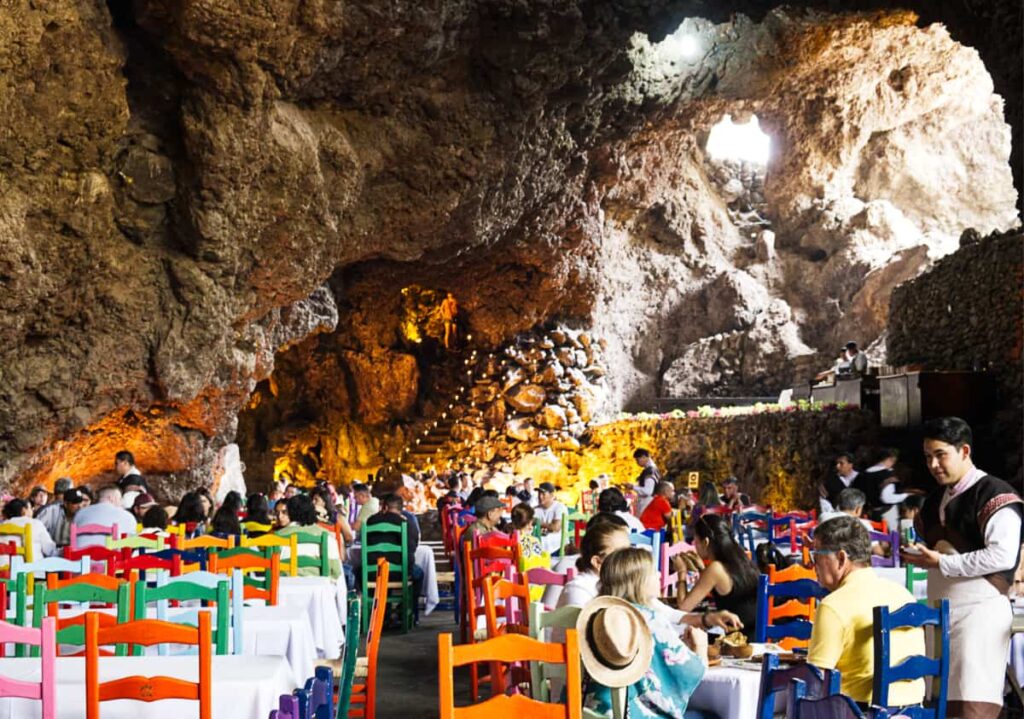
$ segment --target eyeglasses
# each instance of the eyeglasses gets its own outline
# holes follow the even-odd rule
[[[819,556],[822,556],[836,553],[834,550],[817,549],[819,550],[810,550],[809,554],[810,554],[812,561],[816,562]]]

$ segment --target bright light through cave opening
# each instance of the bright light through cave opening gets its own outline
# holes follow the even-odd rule
[[[771,141],[768,135],[761,130],[757,116],[751,114],[749,120],[741,124],[735,123],[731,115],[727,114],[711,129],[708,138],[706,148],[708,154],[713,160],[722,161],[732,160],[742,162],[747,162],[766,167],[768,161]]]

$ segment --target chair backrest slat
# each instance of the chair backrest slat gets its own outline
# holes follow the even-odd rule
[[[915,712],[918,717],[940,719],[946,715],[949,666],[949,599],[942,599],[936,608],[912,602],[893,611],[886,606],[875,606],[873,612],[874,672],[872,686],[874,703],[883,707],[889,707],[889,691],[893,682],[932,677],[932,700]],[[935,658],[919,655],[910,656],[893,665],[891,650],[893,632],[932,626],[935,636],[934,646],[939,655]]]

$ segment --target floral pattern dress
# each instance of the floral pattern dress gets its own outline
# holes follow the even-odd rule
[[[676,629],[663,617],[644,605],[634,605],[644,617],[653,635],[654,649],[651,664],[643,677],[627,689],[627,716],[633,719],[644,717],[683,719],[689,700],[705,673],[705,666],[699,657],[683,643]],[[608,717],[612,716],[611,689],[592,681],[589,686],[584,702],[585,707]]]

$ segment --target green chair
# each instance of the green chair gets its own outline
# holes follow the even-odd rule
[[[414,603],[411,570],[408,548],[407,523],[385,523],[371,525],[363,524],[360,531],[361,547],[361,570],[362,604],[367,607],[370,602],[370,586],[375,583],[377,570],[377,558],[382,555],[401,555],[401,564],[392,563],[391,575],[387,590],[397,590],[394,594],[388,593],[387,604],[399,604],[403,633],[409,631],[413,623]],[[391,537],[400,533],[400,543],[396,544],[385,540],[375,541],[374,535],[383,535]],[[367,633],[369,621],[369,612],[363,615],[363,633]]]
[[[330,576],[330,561],[328,549],[328,545],[330,538],[326,532],[306,531],[297,531],[291,534],[296,537],[298,554],[297,561],[298,574],[303,575],[302,569],[308,567],[315,567],[321,577]],[[317,555],[303,554],[300,550],[303,545],[312,545],[318,547]]]
[[[348,599],[349,603],[346,630],[346,641],[344,657],[339,678],[338,704],[336,718],[341,719],[348,719],[352,695],[352,689],[355,678],[356,660],[358,655],[361,619],[361,600],[358,594],[350,593]]]
[[[142,620],[147,618],[148,604],[157,603],[157,619],[184,624],[192,624],[193,618],[198,623],[195,613],[187,613],[179,617],[170,618],[167,612],[167,601],[186,601],[197,600],[214,603],[216,615],[213,625],[213,636],[216,655],[225,655],[229,653],[229,635],[231,624],[230,577],[226,575],[214,575],[208,572],[194,572],[168,581],[162,576],[156,587],[147,586],[145,581],[136,582],[134,593],[134,620]],[[168,650],[166,645],[159,645],[160,654],[165,654]]]
[[[209,571],[213,573],[221,573],[226,569],[241,568],[243,575],[243,587],[252,588],[243,592],[249,598],[264,599],[268,605],[277,604],[277,584],[279,577],[275,579],[271,569],[255,569],[244,566],[249,559],[269,566],[276,554],[280,562],[281,548],[276,546],[265,547],[238,547],[211,553],[210,558]]]
[[[909,564],[905,566],[906,584],[906,589],[912,594],[914,594],[914,589],[917,582],[927,580],[928,574],[927,570],[918,568]],[[917,599],[918,603],[927,605],[927,599]]]
[[[123,538],[115,539],[108,536],[106,540],[106,548],[115,550],[130,549],[134,550],[139,549],[154,552],[162,551],[167,548],[165,538],[161,536],[153,537],[148,537],[136,535],[132,535]]]
[[[100,603],[116,606],[115,614],[99,613],[101,626],[110,626],[128,621],[130,616],[132,587],[135,577],[125,580],[98,574],[89,574],[59,582],[53,574],[49,576],[45,585],[42,581],[36,583],[33,601],[33,627],[41,628],[43,618],[48,615],[57,618],[57,629],[56,638],[58,645],[77,645],[85,647],[85,613],[63,619],[58,616],[58,604],[70,602],[87,604]],[[129,653],[125,644],[116,644],[115,656],[124,656]],[[39,656],[37,647],[33,652],[33,656]]]
[[[531,602],[529,610],[529,633],[531,638],[541,641],[549,641],[545,636],[545,630],[550,628],[573,629],[582,608],[574,606],[565,606],[553,611],[546,611],[542,602]],[[530,662],[532,695],[540,701],[552,702],[548,680],[558,678],[564,683],[566,676],[565,664],[550,664],[539,662]],[[556,703],[559,697],[555,697]]]

